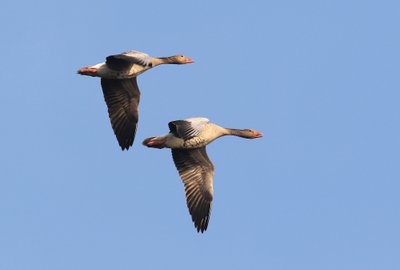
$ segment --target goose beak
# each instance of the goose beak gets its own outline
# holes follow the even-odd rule
[[[263,134],[261,132],[255,131],[254,138],[262,138],[263,136]]]
[[[194,63],[194,60],[193,60],[189,58],[186,60],[186,63]]]

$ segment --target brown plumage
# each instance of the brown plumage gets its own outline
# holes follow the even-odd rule
[[[134,51],[131,51],[120,54],[112,55],[107,57],[105,62],[92,66],[85,67],[78,70],[78,74],[95,77],[101,77],[101,83],[106,104],[107,104],[109,115],[113,129],[119,144],[122,150],[127,150],[133,144],[136,132],[138,120],[138,107],[140,100],[140,93],[136,78],[140,74],[156,66],[163,64],[184,64],[193,63],[193,60],[181,55],[166,57],[154,58],[144,53]]]
[[[167,135],[147,138],[143,141],[143,145],[154,148],[171,148],[173,160],[184,185],[187,205],[194,224],[198,232],[203,232],[207,230],[211,212],[211,208],[213,197],[213,185],[214,167],[206,152],[206,145],[218,138],[227,135],[231,135],[249,139],[259,138],[263,135],[257,131],[249,129],[234,129],[224,128],[212,123],[206,118],[189,118],[189,119],[173,121],[168,124],[170,131]]]
[[[188,149],[172,149],[172,155],[175,165],[184,184],[187,204],[190,213],[192,217],[192,220],[198,232],[203,232],[207,229],[211,212],[211,207],[213,196],[213,185],[214,167],[207,155],[205,147],[187,150]]]
[[[140,92],[137,83],[136,77],[129,79],[101,79],[101,83],[105,101],[108,108],[109,117],[111,121],[112,127],[117,138],[119,144],[123,150],[129,148],[133,143],[136,132],[138,120],[138,107],[140,100]]]

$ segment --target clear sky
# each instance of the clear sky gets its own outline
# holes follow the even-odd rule
[[[345,270],[400,269],[400,161],[400,80],[400,1],[289,1],[24,1],[4,0],[0,8],[1,58],[0,120],[1,124],[0,161],[0,270],[212,269]],[[225,137],[208,146],[208,153],[215,165],[213,210],[208,230],[203,235],[196,232],[186,207],[183,186],[175,169],[169,150],[147,149],[140,144],[144,138],[167,133],[169,121],[202,115],[223,126],[237,128],[252,128],[264,132],[265,138],[255,140]],[[191,65],[158,67],[140,76],[138,80],[142,95],[139,126],[134,147],[122,153],[112,131],[98,78],[77,76],[76,69],[101,62],[106,56],[133,49],[157,56],[183,54],[195,60]]]

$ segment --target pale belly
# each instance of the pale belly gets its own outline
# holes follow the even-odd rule
[[[194,137],[190,139],[186,140],[181,139],[174,136],[171,133],[167,135],[168,138],[165,147],[170,148],[178,149],[182,148],[187,149],[192,149],[202,147],[206,145],[207,144],[205,140],[203,138],[199,137]]]
[[[112,70],[108,68],[105,64],[101,65],[101,66],[97,67],[97,75],[102,78],[109,79],[129,79],[135,77],[136,77],[149,69],[151,68],[149,67],[145,67],[138,65],[133,65],[129,70],[119,71]]]
[[[193,137],[193,138],[186,140],[183,144],[183,148],[187,148],[191,149],[195,148],[199,148],[207,145],[207,142],[204,138],[200,137]]]

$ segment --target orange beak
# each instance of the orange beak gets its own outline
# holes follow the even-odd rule
[[[255,131],[254,138],[259,138],[263,137],[263,134],[261,132]]]
[[[189,58],[186,60],[186,63],[194,63],[194,60],[193,60]]]

